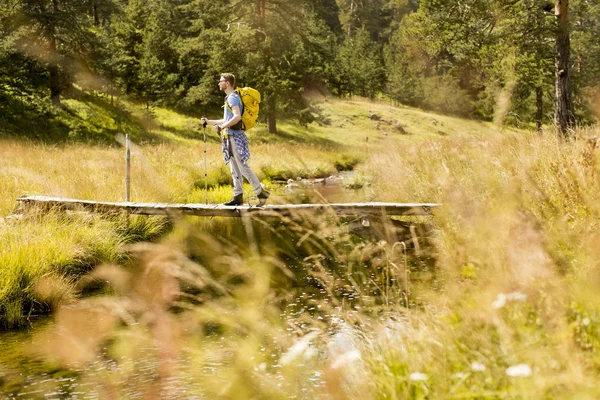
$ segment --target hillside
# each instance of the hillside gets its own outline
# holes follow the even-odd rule
[[[0,215],[5,216],[11,212],[16,198],[23,195],[47,195],[109,201],[121,201],[123,192],[123,134],[130,134],[134,144],[132,188],[134,199],[140,201],[197,202],[207,195],[202,191],[207,184],[214,195],[211,201],[220,202],[228,196],[229,172],[222,160],[219,138],[212,129],[206,128],[207,148],[207,165],[203,161],[203,131],[198,118],[158,107],[151,108],[103,95],[76,92],[76,96],[63,100],[63,109],[52,111],[50,116],[33,118],[9,125],[12,134],[5,134],[0,149],[7,166],[0,173],[0,180],[6,186],[0,204]],[[347,170],[361,170],[372,155],[395,146],[448,137],[459,138],[482,133],[494,134],[499,132],[492,124],[431,113],[408,107],[395,107],[385,103],[358,99],[342,99],[329,97],[312,101],[313,123],[303,126],[292,120],[280,119],[277,134],[269,134],[265,124],[260,122],[248,134],[253,154],[252,162],[262,182],[301,178],[321,178]],[[360,186],[371,179],[367,171],[354,175],[359,182],[350,184]],[[29,126],[26,131],[13,131],[23,125]],[[204,179],[204,168],[208,173],[208,184]],[[406,201],[419,201],[406,197]]]
[[[96,92],[79,91],[74,89],[70,97],[62,101],[62,109],[49,110],[43,114],[33,108],[22,110],[21,114],[12,115],[10,121],[4,124],[0,137],[24,138],[49,143],[67,143],[114,144],[114,135],[129,133],[135,142],[152,144],[167,143],[192,143],[200,138],[201,129],[198,118],[155,106],[148,107]],[[432,113],[409,107],[396,107],[383,102],[377,102],[359,98],[343,99],[333,97],[321,98],[311,101],[311,112],[315,121],[304,127],[291,120],[280,118],[278,135],[267,135],[265,123],[260,118],[258,125],[250,132],[256,142],[272,142],[309,143],[327,145],[327,143],[354,144],[370,140],[378,141],[384,136],[413,140],[440,136],[468,134],[485,129],[496,129],[490,123]],[[220,112],[218,108],[210,114],[214,119]],[[215,140],[215,136],[209,133],[209,140]]]

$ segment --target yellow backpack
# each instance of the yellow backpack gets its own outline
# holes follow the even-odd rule
[[[243,107],[243,111],[241,117],[241,129],[246,131],[255,126],[259,111],[259,106],[261,99],[261,95],[257,90],[250,87],[245,87],[241,88],[236,88],[235,91],[240,97]],[[232,111],[227,101],[225,103],[229,110]],[[237,124],[231,127],[234,129],[238,129]]]

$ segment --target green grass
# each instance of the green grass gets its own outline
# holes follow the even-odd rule
[[[123,221],[85,215],[34,217],[0,223],[1,302],[5,321],[17,321],[30,303],[55,309],[55,326],[36,335],[33,346],[51,365],[80,371],[75,388],[91,395],[100,386],[117,398],[165,393],[181,397],[260,399],[302,398],[397,399],[482,398],[598,398],[600,357],[599,247],[600,193],[598,150],[584,140],[597,134],[596,128],[577,131],[577,140],[562,142],[552,134],[498,129],[494,125],[360,100],[327,99],[314,105],[320,109],[316,124],[304,127],[282,120],[279,135],[269,135],[263,123],[249,133],[252,153],[251,165],[274,194],[272,202],[301,200],[285,195],[276,180],[317,177],[353,169],[352,183],[362,191],[345,195],[345,200],[442,203],[430,217],[397,219],[383,223],[338,218],[329,214],[317,215],[301,214],[269,220],[182,219],[169,226],[164,220],[139,219],[128,225]],[[133,194],[134,201],[219,202],[229,199],[231,190],[218,143],[211,130],[207,147],[207,178],[205,182],[203,142],[193,134],[196,120],[163,109],[148,110],[123,101],[132,128],[142,126],[135,139]],[[17,195],[42,194],[116,201],[123,198],[123,149],[118,146],[83,143],[52,145],[7,140],[0,143],[0,155],[7,165],[0,173],[5,194],[0,205],[1,215],[9,215]],[[116,295],[77,299],[75,278],[91,269],[90,278],[110,283]],[[101,127],[103,111],[86,111],[86,119]],[[48,391],[57,390],[61,382],[36,377]],[[317,200],[326,194],[310,193]]]
[[[125,261],[120,247],[127,243],[155,239],[168,230],[164,220],[134,217],[127,221],[123,219],[108,219],[91,215],[64,215],[52,213],[46,215],[30,216],[0,224],[0,235],[3,245],[0,254],[0,322],[5,327],[14,327],[23,323],[26,315],[46,313],[61,302],[69,302],[75,299],[77,295],[74,285],[79,277],[87,273],[95,266],[102,263],[116,263]]]
[[[231,197],[229,169],[223,163],[221,150],[215,133],[207,128],[207,162],[204,166],[204,147],[198,120],[160,108],[147,109],[120,99],[74,91],[72,97],[63,101],[63,110],[56,112],[52,120],[68,131],[58,136],[53,130],[37,135],[50,143],[65,140],[64,144],[48,144],[43,141],[24,141],[5,139],[0,142],[0,151],[6,167],[0,173],[0,180],[4,189],[0,204],[0,215],[7,216],[12,212],[18,197],[25,195],[42,195],[111,201],[124,200],[124,173],[123,148],[118,144],[117,134],[130,133],[134,144],[132,155],[132,201],[200,202],[221,203]],[[74,272],[80,268],[87,270],[101,262],[114,262],[120,243],[154,238],[157,228],[151,224],[137,228],[118,226],[99,220],[93,223],[93,233],[103,240],[94,240],[89,226],[77,221],[67,222],[50,218],[23,222],[3,222],[2,240],[4,245],[2,266],[4,278],[0,317],[9,327],[23,322],[23,313],[45,311],[54,300],[38,301],[33,290],[38,281],[49,274],[68,292],[65,298],[73,298],[72,289]],[[363,151],[348,144],[349,135],[342,143],[327,137],[323,128],[303,128],[284,122],[281,126],[281,135],[268,135],[263,124],[249,134],[252,145],[252,164],[260,179],[277,194],[281,194],[271,181],[304,178],[320,178],[351,169],[364,159]],[[26,231],[40,225],[39,236],[32,242],[20,240]],[[61,228],[71,232],[71,236],[64,234],[51,235],[52,230]],[[246,186],[246,198],[253,197],[250,188]],[[25,262],[30,251],[34,262]],[[61,270],[56,265],[69,265]],[[50,239],[45,245],[43,237]]]

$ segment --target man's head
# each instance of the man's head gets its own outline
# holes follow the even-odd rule
[[[220,77],[219,84],[219,88],[222,90],[226,90],[228,85],[231,89],[235,89],[235,77],[233,74],[229,73],[222,73]]]

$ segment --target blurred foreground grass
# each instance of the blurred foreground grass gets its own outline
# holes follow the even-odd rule
[[[365,198],[379,201],[440,203],[444,205],[426,220],[428,228],[418,242],[410,231],[416,220],[392,221],[368,226],[327,215],[303,215],[263,220],[180,219],[154,244],[130,244],[120,222],[82,216],[51,216],[4,223],[2,272],[13,268],[37,270],[21,288],[31,287],[31,299],[53,294],[54,324],[37,333],[27,357],[43,357],[46,368],[58,376],[71,373],[70,384],[41,375],[12,386],[20,366],[5,364],[2,390],[8,393],[61,393],[63,397],[276,399],[287,398],[379,399],[504,398],[592,399],[600,397],[599,373],[600,267],[600,181],[596,129],[577,131],[576,140],[561,142],[549,133],[505,132],[430,115],[421,126],[413,117],[418,112],[373,104],[361,105],[362,110],[322,116],[321,127],[304,128],[282,125],[284,135],[253,146],[252,165],[267,186],[272,180],[333,173],[342,148],[346,158],[362,160],[354,168],[363,181]],[[22,154],[9,163],[14,173],[2,175],[12,197],[21,191],[118,201],[122,182],[118,167],[121,150],[79,145],[56,147],[7,142],[0,146],[3,155]],[[143,146],[136,157],[146,167],[138,172],[135,201],[203,201],[202,153],[192,146],[165,143]],[[75,260],[82,257],[87,265],[102,263],[77,284],[97,286],[99,295],[80,299],[49,260]],[[211,203],[228,197],[217,143],[209,143],[210,170],[209,195]],[[3,213],[8,214],[13,202],[3,198]],[[35,169],[19,162],[23,157],[34,161]],[[430,127],[441,125],[447,134],[431,132]],[[41,254],[38,261],[29,264],[29,254]],[[392,118],[404,121],[402,134]],[[152,232],[153,222],[137,231]],[[101,180],[92,172],[102,170]]]

